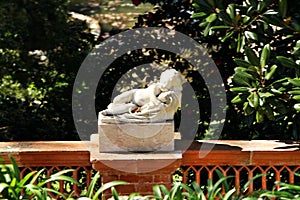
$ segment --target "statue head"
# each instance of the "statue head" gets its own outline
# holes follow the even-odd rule
[[[168,90],[176,88],[178,88],[181,92],[182,88],[182,84],[186,82],[185,77],[179,72],[174,69],[169,69],[163,72],[162,73],[160,77],[160,81],[159,82],[163,90]]]

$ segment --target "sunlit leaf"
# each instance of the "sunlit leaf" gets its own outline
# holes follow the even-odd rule
[[[297,109],[295,110],[300,111],[300,103],[298,103],[294,105],[294,109]]]
[[[206,20],[206,21],[210,23],[216,20],[217,18],[217,14],[215,13],[213,13],[207,17]]]
[[[268,44],[264,46],[260,59],[260,64],[262,68],[265,67],[266,64],[270,55],[270,45]]]
[[[191,18],[199,18],[207,15],[207,14],[203,12],[199,12],[197,13],[193,13],[191,16]]]
[[[249,88],[247,87],[234,87],[229,89],[231,90],[229,91],[236,92],[245,92],[249,91]]]
[[[277,65],[272,65],[269,72],[265,75],[265,79],[268,80],[270,80],[273,75],[275,72],[277,68]]]
[[[240,96],[241,95],[238,95],[234,97],[231,101],[231,103],[235,103],[234,104],[238,103],[242,103],[243,101]]]
[[[245,31],[245,35],[248,40],[250,39],[253,40],[257,41],[258,39],[258,37],[256,33],[249,31]]]

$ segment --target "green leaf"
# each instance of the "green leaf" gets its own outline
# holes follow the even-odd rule
[[[246,182],[241,189],[241,193],[242,191],[244,193],[252,182],[256,179],[261,177],[265,175],[266,174],[259,174],[255,176]]]
[[[250,106],[253,108],[255,108],[254,97],[254,92],[252,92],[247,98],[248,101]]]
[[[265,79],[268,80],[270,80],[273,75],[275,72],[277,68],[277,66],[276,65],[272,65],[269,72],[265,75]]]
[[[239,66],[246,67],[254,66],[252,64],[245,60],[238,58],[234,58],[235,63]]]
[[[39,177],[42,172],[44,172],[45,169],[43,169],[39,170],[36,174],[35,172],[35,176],[31,179],[30,184],[34,184]]]
[[[199,4],[195,3],[193,3],[192,6],[197,9],[199,9],[200,8]]]
[[[225,29],[232,28],[230,26],[222,25],[218,26],[212,26],[211,28],[212,30],[219,29]]]
[[[236,92],[247,92],[251,89],[247,87],[234,87],[229,89],[231,90],[229,91]]]
[[[224,10],[220,10],[219,17],[220,15],[220,20],[224,22],[224,23],[228,25],[232,25],[233,26],[234,25],[231,19],[228,15]]]
[[[7,188],[9,188],[9,185],[5,183],[0,183],[0,194]]]
[[[255,111],[250,105],[249,107],[249,102],[245,102],[243,106],[243,109],[245,113],[245,116],[249,116],[249,115],[253,114],[254,110]]]
[[[231,101],[231,103],[237,104],[238,103],[242,103],[243,101],[240,96],[241,95],[238,95],[234,97]]]
[[[92,181],[89,187],[87,192],[87,196],[88,198],[92,198],[94,189],[95,189],[95,185],[96,185],[98,180],[100,177],[100,172],[97,172],[93,177]]]
[[[290,58],[289,58],[282,56],[278,56],[276,57],[278,61],[279,59],[279,61],[284,67],[293,68],[297,68],[297,64]]]
[[[245,35],[248,40],[251,39],[249,40],[253,40],[257,41],[258,39],[258,37],[256,33],[249,31],[245,31]]]
[[[266,45],[265,45],[262,51],[261,57],[260,60],[260,64],[262,68],[265,67],[266,64],[268,60],[270,53],[270,45],[268,44]]]
[[[275,121],[274,113],[272,109],[269,104],[265,104],[265,107],[264,105],[263,110],[268,119],[273,121],[274,119]]]
[[[234,188],[232,189],[227,192],[226,193],[223,199],[221,200],[227,200],[232,199],[232,195],[236,192],[236,189]]]
[[[191,18],[200,18],[207,15],[205,12],[199,12],[197,13],[193,13],[191,16]]]
[[[250,47],[246,46],[244,47],[246,55],[250,63],[254,65],[255,66],[259,66],[260,62],[259,64],[259,59],[256,55],[255,53]]]
[[[159,185],[154,185],[156,186],[153,186],[154,197],[157,199],[163,199],[163,198]]]
[[[294,99],[298,101],[300,101],[300,95],[296,95],[292,97]]]
[[[50,193],[56,194],[64,199],[66,199],[66,196],[60,192],[50,188],[43,188],[45,189],[44,194],[47,195],[47,192],[52,192]],[[47,199],[46,197],[45,199]]]
[[[104,191],[110,188],[115,186],[120,185],[128,184],[127,182],[121,181],[114,181],[106,183],[100,187],[94,195],[93,198],[93,200],[97,200],[100,194]]]
[[[217,14],[215,13],[213,13],[207,17],[206,20],[206,21],[210,23],[216,20],[217,18]]]
[[[294,105],[294,109],[297,109],[295,110],[300,111],[300,103],[298,103]]]
[[[275,15],[279,13],[274,10],[266,10],[268,11],[264,12],[264,15]]]
[[[300,90],[293,90],[291,91],[287,92],[292,95],[300,95]]]
[[[254,108],[258,108],[259,106],[259,102],[260,98],[257,92],[254,92],[253,95],[253,104]]]
[[[287,0],[279,0],[279,11],[282,17],[284,18],[286,16],[287,8]]]
[[[8,155],[8,156],[10,159],[11,160],[14,172],[14,176],[19,183],[20,180],[20,173],[17,162],[15,160],[11,154]]]
[[[205,29],[203,34],[205,37],[208,36],[211,26],[211,23],[208,23]]]
[[[112,195],[114,199],[115,200],[119,200],[119,195],[115,188],[113,186],[111,189]]]
[[[31,177],[32,179],[32,177],[36,172],[37,171],[33,171],[27,174],[26,175],[19,183],[18,186],[22,187],[26,184],[27,180],[28,182]]]
[[[300,79],[295,79],[297,78],[293,79],[288,79],[288,83],[289,82],[295,86],[298,87],[300,87]]]
[[[165,196],[169,194],[169,192],[167,188],[163,185],[159,185],[160,189]]]
[[[231,32],[227,32],[226,35],[220,38],[221,42],[224,42],[229,38],[236,32],[234,31],[229,31]]]
[[[171,190],[170,191],[170,199],[176,199],[174,198],[176,194],[176,193],[180,192],[181,188],[181,183],[179,182],[175,182]],[[179,196],[178,198],[180,199]]]
[[[264,117],[262,112],[258,110],[256,112],[256,120],[258,123],[262,123],[264,121]]]
[[[254,76],[251,74],[247,73],[247,71],[243,71],[237,70],[234,75],[234,76],[238,76],[246,80],[248,79],[252,80],[256,80],[255,76]]]
[[[227,11],[233,23],[234,21],[235,23],[235,11],[234,4],[229,4],[228,7]]]
[[[248,79],[245,79],[237,75],[236,74],[233,78],[233,81],[237,84],[243,86],[247,86],[251,87],[251,84],[250,84]]]

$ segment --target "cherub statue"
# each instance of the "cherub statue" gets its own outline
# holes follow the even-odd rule
[[[105,123],[117,123],[136,122],[141,123],[158,122],[162,122],[170,120],[173,120],[174,115],[177,110],[181,105],[182,88],[182,84],[185,82],[185,78],[180,73],[173,69],[169,69],[161,73],[159,82],[151,84],[148,88],[142,89],[135,89],[127,91],[117,96],[113,100],[113,102],[108,105],[107,109],[100,112],[99,115],[100,122]]]

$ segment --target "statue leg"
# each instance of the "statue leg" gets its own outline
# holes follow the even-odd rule
[[[103,114],[106,115],[118,115],[126,113],[129,113],[129,110],[132,110],[137,108],[137,105],[133,104],[134,103],[120,104],[116,104],[113,103],[109,104],[107,109],[105,110],[104,110]]]

